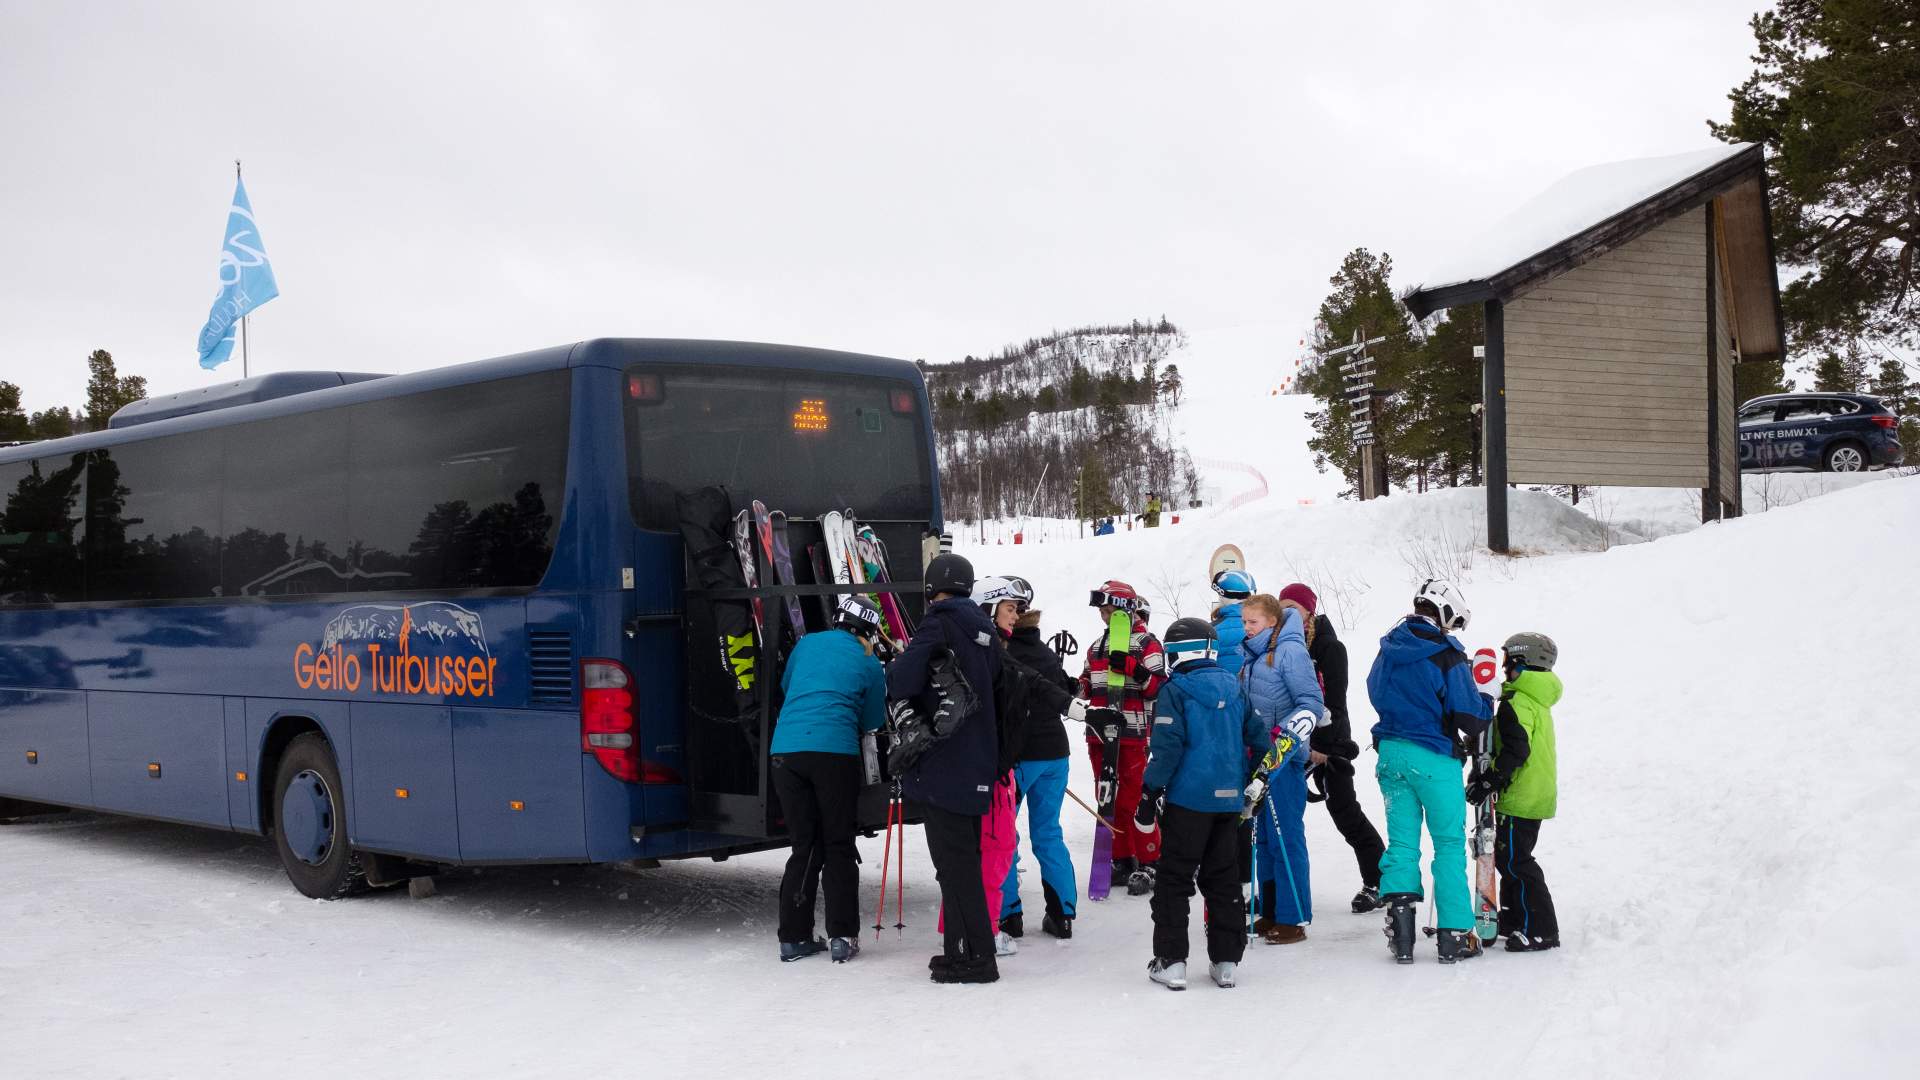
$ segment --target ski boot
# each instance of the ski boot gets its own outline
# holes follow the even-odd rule
[[[825,940],[816,938],[810,941],[794,943],[782,942],[780,946],[780,958],[782,962],[793,962],[828,950],[828,944]]]
[[[1280,945],[1298,943],[1305,940],[1307,936],[1303,926],[1292,924],[1271,923],[1263,936],[1267,944]]]
[[[1510,952],[1523,952],[1542,951],[1558,948],[1560,944],[1557,937],[1531,936],[1518,932],[1514,932],[1507,935],[1504,948]]]
[[[1229,961],[1211,963],[1209,971],[1210,978],[1219,988],[1233,988],[1236,984],[1236,963]]]
[[[1046,933],[1059,939],[1065,940],[1073,938],[1073,917],[1048,913],[1043,917],[1042,930]]]
[[[1016,955],[1018,947],[1015,937],[1003,930],[996,937],[995,942],[996,946],[995,951],[997,957],[1004,957]]]
[[[1167,960],[1156,957],[1149,963],[1148,972],[1150,980],[1166,987],[1171,990],[1180,991],[1186,989],[1186,962],[1176,960]]]
[[[833,937],[829,943],[829,951],[832,962],[838,964],[847,962],[857,956],[860,950],[857,940],[844,937]]]
[[[995,983],[999,977],[996,961],[993,957],[967,957],[948,962],[932,969],[930,978],[936,983],[949,984]]]
[[[1413,953],[1416,934],[1416,919],[1413,905],[1419,899],[1413,894],[1394,894],[1385,898],[1388,902],[1388,913],[1385,923],[1385,933],[1392,953],[1397,963],[1408,964],[1413,962]]]
[[[1132,858],[1115,858],[1111,865],[1110,887],[1124,887],[1129,885],[1131,876],[1138,867],[1138,861]]]
[[[1366,913],[1380,909],[1384,905],[1376,886],[1366,886],[1353,897],[1351,904],[1352,912],[1358,914]]]
[[[1437,948],[1439,963],[1449,964],[1479,956],[1483,951],[1479,936],[1472,930],[1452,930],[1441,928],[1437,934]]]
[[[1157,876],[1157,868],[1153,864],[1139,865],[1129,874],[1126,884],[1128,894],[1134,896],[1146,895],[1152,892]]]
[[[998,927],[1001,933],[1016,939],[1024,937],[1023,922],[1023,915],[1019,911],[1003,916]]]

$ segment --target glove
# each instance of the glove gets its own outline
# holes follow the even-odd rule
[[[1072,699],[1069,704],[1066,711],[1066,716],[1069,721],[1085,723],[1087,719],[1088,706],[1086,701],[1079,699]]]
[[[1148,833],[1154,831],[1162,805],[1164,792],[1144,792],[1134,817],[1134,826],[1139,832]]]
[[[1257,776],[1248,783],[1243,792],[1243,807],[1242,816],[1243,820],[1252,816],[1252,812],[1264,798],[1267,790],[1267,779]]]
[[[1475,651],[1472,658],[1472,675],[1477,686],[1484,693],[1488,693],[1499,683],[1500,666],[1494,650],[1487,648],[1482,648]]]
[[[1505,785],[1501,777],[1496,773],[1475,774],[1466,788],[1466,801],[1478,807],[1490,796],[1503,789]]]
[[[1116,671],[1123,675],[1130,677],[1135,674],[1138,661],[1130,652],[1122,652],[1108,656],[1108,666],[1110,671]]]
[[[1292,736],[1295,744],[1303,744],[1307,743],[1317,723],[1317,718],[1312,711],[1303,708],[1291,715],[1282,726],[1284,731]]]

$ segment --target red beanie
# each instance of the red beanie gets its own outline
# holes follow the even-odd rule
[[[1285,601],[1291,601],[1301,606],[1310,617],[1317,613],[1317,598],[1315,594],[1308,586],[1296,582],[1287,586],[1279,592],[1278,599]]]

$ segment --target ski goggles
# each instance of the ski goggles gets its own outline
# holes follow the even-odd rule
[[[1137,611],[1141,604],[1138,596],[1125,596],[1099,589],[1090,591],[1089,607],[1109,606],[1131,614]]]

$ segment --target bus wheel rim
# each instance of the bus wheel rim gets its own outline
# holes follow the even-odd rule
[[[282,801],[280,823],[289,851],[304,863],[317,866],[325,862],[331,851],[333,836],[333,805],[330,791],[323,777],[312,770],[305,770],[295,776],[288,787]]]

